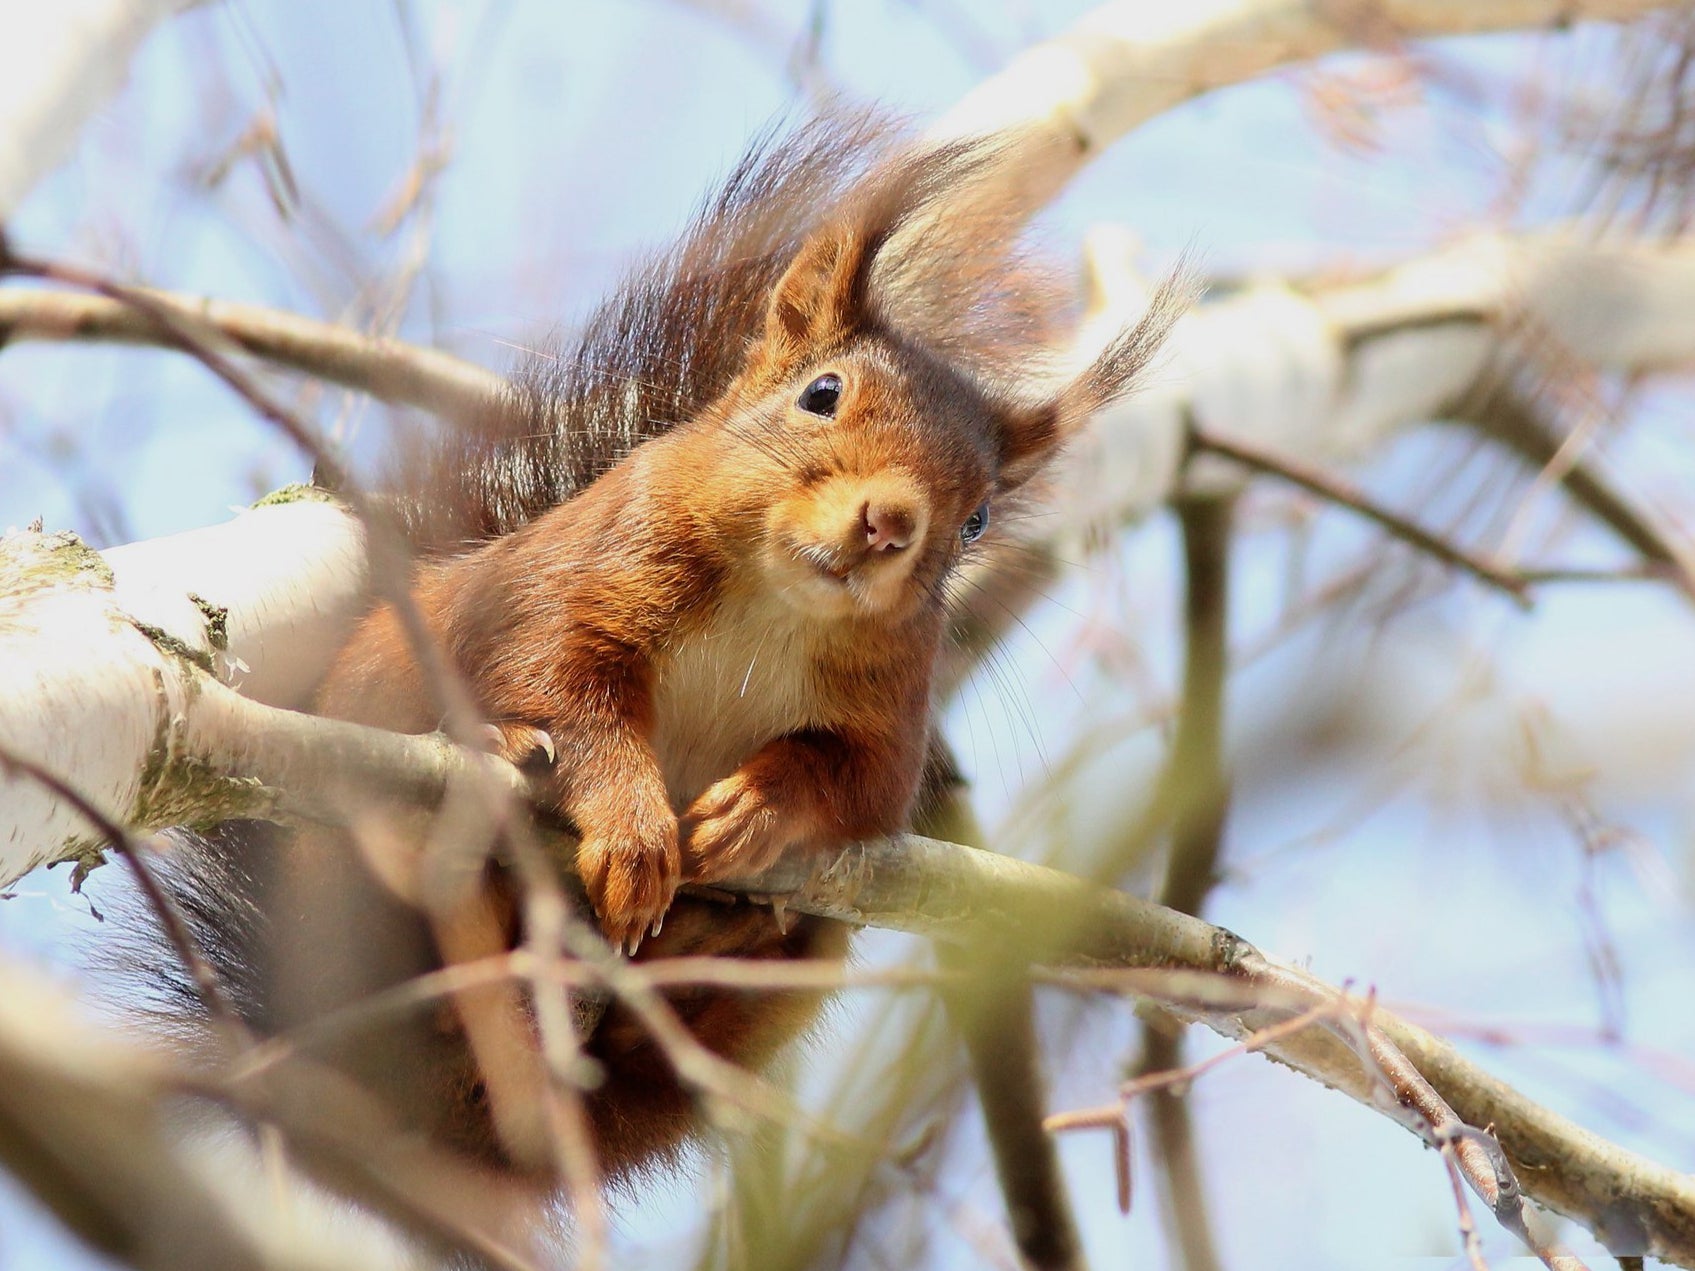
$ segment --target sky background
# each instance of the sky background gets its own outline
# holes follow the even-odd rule
[[[436,344],[497,369],[585,310],[641,247],[665,240],[754,132],[826,90],[928,120],[1020,48],[1061,28],[1084,4],[770,3],[742,24],[687,2],[341,4],[332,0],[248,0],[198,11],[158,30],[69,163],[40,185],[6,229],[24,251],[85,261],[159,287],[274,305]],[[1608,1137],[1695,1170],[1695,1009],[1691,1009],[1691,812],[1695,630],[1687,606],[1650,587],[1554,591],[1527,617],[1460,585],[1396,606],[1397,590],[1429,575],[1332,512],[1287,531],[1288,499],[1251,501],[1236,558],[1238,647],[1258,650],[1288,608],[1294,560],[1313,586],[1362,562],[1380,562],[1379,586],[1341,614],[1306,624],[1245,664],[1231,686],[1231,755],[1238,782],[1224,882],[1206,916],[1331,980],[1367,985],[1425,1018],[1585,1036],[1617,1024],[1624,1042],[1472,1048],[1492,1070]],[[1133,226],[1154,275],[1187,250],[1217,278],[1362,267],[1434,248],[1471,225],[1536,225],[1579,210],[1583,166],[1548,156],[1539,87],[1597,109],[1618,89],[1616,38],[1583,28],[1571,35],[1450,41],[1425,50],[1414,81],[1394,59],[1347,57],[1211,95],[1141,128],[1088,170],[1043,225],[1062,259],[1102,220]],[[1134,810],[1160,750],[1156,718],[1176,682],[1177,539],[1162,516],[1075,569],[948,716],[997,847],[1032,855],[1108,833]],[[104,545],[211,524],[270,488],[306,476],[307,465],[197,367],[158,352],[31,344],[0,353],[0,528],[41,518]],[[1382,1118],[1253,1059],[1206,1077],[1194,1094],[1218,1235],[1231,1267],[1457,1267],[1453,1205],[1439,1160]],[[1359,475],[1372,489],[1438,523],[1460,516],[1474,489],[1512,509],[1523,488],[1444,434],[1398,441]],[[1646,393],[1606,450],[1627,488],[1675,520],[1692,505],[1687,384]],[[1147,1168],[1130,1218],[1117,1215],[1104,1138],[1066,1138],[1064,1156],[1096,1268],[1163,1266],[1163,1240]],[[1101,1103],[1136,1042],[1130,1011],[1050,1002],[1058,1108]],[[100,930],[59,874],[27,878],[0,908],[0,946],[72,974],[75,946]],[[973,1230],[998,1218],[999,1200],[974,1128],[959,1141],[937,1232],[938,1266],[977,1266]],[[695,1178],[660,1184],[619,1216],[627,1266],[672,1266],[702,1201]],[[0,1181],[0,1269],[92,1265]],[[370,461],[394,421],[372,404],[288,381],[293,397]],[[424,208],[390,233],[381,222],[424,139],[452,150]],[[239,137],[265,117],[279,130],[298,197],[281,210],[264,162],[230,156]],[[820,1088],[836,1045],[891,1008],[864,993],[843,1002],[816,1047]],[[1616,559],[1606,539],[1564,526],[1550,498],[1532,514],[1562,559]],[[864,940],[869,963],[913,954],[899,937]],[[1081,782],[1053,789],[1079,747],[1097,751]],[[1619,960],[1616,983],[1592,972],[1603,946]],[[1488,1233],[1493,1266],[1510,1266],[1511,1245]]]

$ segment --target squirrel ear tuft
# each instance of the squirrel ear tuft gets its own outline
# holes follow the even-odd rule
[[[1146,367],[1192,299],[1193,289],[1181,269],[1161,283],[1138,321],[1119,330],[1088,367],[1075,376],[1053,399],[1041,405],[1008,411],[1001,421],[1000,485],[1008,490],[1028,480],[1073,436],[1084,428],[1095,413],[1133,391]]]
[[[1035,475],[1053,456],[1070,431],[1062,397],[1039,406],[1008,412],[1002,417],[999,432],[997,486],[1004,491],[1015,489]],[[1077,420],[1073,426],[1079,426],[1084,420]]]
[[[851,333],[861,323],[867,248],[862,236],[842,228],[817,235],[801,248],[773,292],[768,307],[764,336],[757,353],[758,360],[777,368],[787,368],[812,350],[835,342]]]

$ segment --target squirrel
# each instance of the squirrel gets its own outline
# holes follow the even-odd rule
[[[1043,362],[1058,291],[1020,247],[1027,209],[982,194],[1006,176],[1004,142],[915,145],[878,120],[825,120],[756,142],[674,246],[631,273],[559,357],[539,360],[500,409],[404,462],[393,506],[419,556],[411,586],[418,614],[492,728],[500,754],[539,769],[543,805],[581,836],[575,866],[605,938],[637,960],[686,954],[774,960],[846,956],[846,927],[678,894],[679,886],[753,876],[780,858],[905,829],[926,763],[935,667],[948,638],[950,580],[1070,434],[1132,384],[1162,334],[1157,312],[1062,383]],[[439,966],[513,947],[523,936],[516,886],[493,866],[460,923],[434,927],[369,868],[345,831],[297,831],[284,849],[247,824],[210,837],[176,883],[250,1023],[276,1033]],[[537,1066],[529,1003],[514,989],[482,1000],[503,1045],[480,1043],[467,1004],[342,1048],[331,1057],[428,1138],[497,1174],[557,1186],[538,1128],[500,1094],[523,1085],[488,1070],[495,1050]],[[616,1179],[672,1158],[696,1127],[694,1103],[660,1048],[615,998],[581,1041],[603,1078],[583,1099],[601,1171]],[[435,731],[440,714],[394,607],[384,602],[359,622],[315,696],[317,713],[406,733]],[[699,1042],[734,1063],[757,1068],[813,1019],[819,995],[699,986],[664,993]]]

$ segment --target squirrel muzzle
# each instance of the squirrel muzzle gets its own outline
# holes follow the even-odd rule
[[[831,617],[854,613],[896,615],[920,601],[925,589],[914,586],[914,573],[930,548],[931,500],[919,482],[905,469],[891,468],[868,475],[836,473],[774,505],[769,516],[767,565],[774,575],[781,595],[801,610]]]

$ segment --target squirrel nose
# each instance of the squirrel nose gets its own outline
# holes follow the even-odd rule
[[[879,501],[868,501],[861,507],[861,521],[867,548],[874,552],[896,552],[908,546],[913,538],[915,516],[911,509],[898,503]]]

